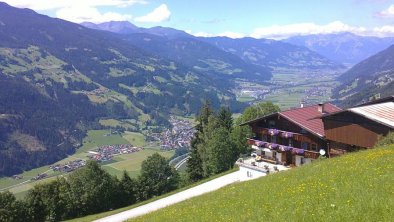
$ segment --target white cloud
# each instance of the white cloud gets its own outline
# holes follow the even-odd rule
[[[250,35],[251,37],[258,38],[266,38],[281,39],[297,35],[323,34],[327,34],[345,32],[349,32],[361,34],[367,31],[364,27],[356,27],[350,26],[339,21],[335,21],[330,23],[326,25],[319,25],[312,23],[304,23],[292,24],[280,26],[277,25],[268,27],[264,27],[255,29]]]
[[[170,19],[171,15],[171,13],[166,4],[162,4],[151,12],[144,16],[139,17],[135,18],[135,21],[139,22],[156,23],[160,22],[167,21]]]
[[[394,5],[390,5],[388,8],[376,14],[378,15],[375,16],[379,17],[386,18],[394,18]]]
[[[69,8],[98,7],[103,6],[124,7],[131,6],[135,4],[145,4],[147,0],[2,0],[5,2],[13,6],[23,8],[28,8],[39,11],[44,10],[49,10],[65,8]]]
[[[339,21],[335,21],[325,25],[319,25],[312,23],[302,23],[279,26],[278,25],[274,26],[264,27],[255,29],[252,33],[248,34],[239,33],[228,31],[221,33],[217,34],[204,32],[196,32],[188,31],[189,34],[200,37],[208,37],[223,36],[231,38],[241,38],[246,37],[261,38],[274,39],[278,40],[287,38],[293,36],[302,35],[325,34],[332,34],[344,32],[349,32],[357,35],[366,36],[389,37],[394,37],[394,26],[387,25],[385,26],[368,28],[351,26]]]
[[[216,36],[216,35],[205,32],[198,32],[194,33],[191,31],[188,32],[188,33],[197,37],[212,37]]]
[[[234,32],[228,31],[225,32],[217,34],[217,36],[222,36],[232,38],[242,38],[246,36],[245,34],[241,33]]]
[[[381,37],[394,36],[394,26],[383,26],[381,27],[377,27],[373,28],[372,32],[368,35],[378,36]]]
[[[100,13],[96,8],[92,7],[84,7],[78,6],[80,7],[70,7],[62,8],[56,11],[56,15],[58,18],[66,20],[77,23],[86,22],[100,23],[104,22],[113,21],[123,21],[132,19],[131,15],[115,13],[113,12]]]
[[[227,37],[235,39],[236,38],[242,38],[247,36],[246,34],[228,31],[217,34],[215,34],[204,32],[199,32],[193,33],[192,31],[188,30],[187,33],[188,33],[195,36],[200,37]]]

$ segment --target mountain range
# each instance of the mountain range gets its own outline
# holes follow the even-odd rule
[[[394,43],[394,38],[390,37],[382,38],[370,36],[359,36],[351,33],[343,32],[345,33],[310,35],[292,37],[285,40],[284,41],[292,44],[306,47],[335,62],[347,65],[349,67],[356,64],[369,57],[385,49]]]
[[[184,60],[183,57],[186,56],[186,60],[194,63],[201,59],[201,55],[205,53],[205,59],[213,52],[216,58],[217,53],[226,54],[233,54],[235,58],[241,58],[248,64],[253,64],[262,67],[271,68],[284,67],[288,68],[309,70],[334,69],[340,69],[344,67],[339,63],[334,62],[303,46],[298,46],[275,40],[247,38],[233,39],[226,37],[214,37],[210,38],[196,37],[183,31],[165,27],[140,28],[129,22],[113,22],[115,21],[98,24],[90,23],[80,23],[86,27],[125,35],[133,43],[145,49],[151,49],[151,52],[157,52],[162,53],[165,57],[177,60],[177,58]]]

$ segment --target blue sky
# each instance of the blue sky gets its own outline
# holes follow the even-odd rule
[[[394,0],[384,0],[257,0],[201,0],[197,1],[187,0],[56,0],[4,0],[9,4],[19,7],[26,7],[47,15],[75,22],[88,21],[98,23],[113,20],[127,20],[141,27],[164,26],[184,30],[195,35],[206,36],[213,36],[222,35],[232,37],[252,36],[258,38],[274,38],[278,39],[296,35],[327,33],[333,33],[347,31],[362,35],[389,36],[394,36]]]

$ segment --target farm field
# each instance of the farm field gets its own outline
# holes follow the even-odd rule
[[[338,74],[329,71],[313,72],[309,72],[297,70],[290,70],[282,69],[273,71],[273,77],[268,82],[257,84],[258,83],[237,82],[238,86],[235,92],[237,96],[237,101],[247,102],[251,103],[261,101],[270,101],[279,106],[282,110],[300,106],[302,101],[305,105],[329,101],[332,93],[331,90],[339,84],[334,80]]]
[[[83,145],[76,151],[76,153],[54,164],[63,164],[73,160],[81,159],[88,160],[87,151],[94,150],[99,146],[115,144],[132,144],[141,147],[145,146],[145,138],[143,134],[127,131],[121,135],[117,134],[111,134],[109,130],[89,130],[86,137],[83,141]],[[103,169],[112,174],[113,175],[120,176],[123,172],[125,170],[130,173],[130,176],[137,176],[139,172],[141,163],[150,155],[157,152],[167,158],[170,158],[174,153],[174,151],[162,151],[156,147],[147,147],[147,148],[139,152],[121,155],[114,157],[113,160],[108,163],[103,162]],[[6,188],[12,192],[19,198],[23,197],[27,192],[30,189],[36,184],[46,182],[54,179],[61,174],[50,169],[48,165],[22,173],[23,179],[17,180],[7,177],[0,178],[0,190],[5,189]],[[39,174],[44,172],[48,174],[47,178],[37,181],[28,181]]]
[[[149,156],[157,152],[158,153],[163,156],[167,158],[169,158],[174,155],[175,151],[162,151],[155,149],[148,148],[139,152],[135,153],[121,155],[114,158],[116,162],[109,164],[103,166],[103,169],[112,174],[120,177],[125,169],[128,172],[131,177],[134,177],[138,175],[141,168],[141,165],[144,160]]]

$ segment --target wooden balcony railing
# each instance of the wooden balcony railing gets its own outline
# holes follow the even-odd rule
[[[285,151],[292,151],[294,154],[304,156],[305,158],[309,158],[316,159],[320,156],[320,153],[314,151],[306,150],[299,148],[293,147],[289,147],[285,145],[270,143],[269,142],[270,146],[264,148],[268,148],[274,150],[278,152],[284,152],[280,150],[281,145],[282,147],[283,145],[285,149],[286,147]],[[256,139],[250,138],[248,138],[247,143],[250,145],[258,146],[259,143],[263,142],[267,143],[268,142],[262,141]],[[273,147],[274,144],[275,149],[271,148]],[[299,152],[300,151],[302,152]]]

